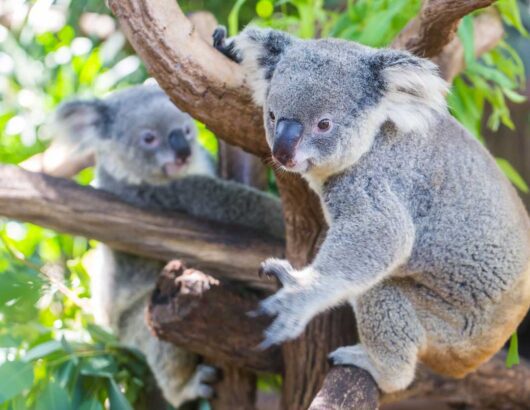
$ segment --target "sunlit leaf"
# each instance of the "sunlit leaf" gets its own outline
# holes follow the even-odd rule
[[[114,379],[110,378],[108,381],[109,389],[109,394],[110,410],[133,410],[130,404],[122,392],[119,386]]]
[[[520,362],[518,348],[518,338],[517,333],[514,333],[511,338],[510,340],[509,347],[506,359],[506,367],[509,368],[513,367],[514,365],[518,365]]]
[[[36,401],[36,410],[70,410],[71,406],[70,399],[66,390],[56,382],[49,382],[42,392],[37,396]]]
[[[497,158],[496,161],[498,165],[511,182],[521,191],[525,193],[529,192],[528,186],[524,180],[521,176],[512,166],[507,160],[501,158]]]
[[[25,390],[30,388],[33,382],[33,365],[30,363],[19,361],[8,361],[0,365],[0,380],[5,381],[0,384],[0,404],[12,398],[21,393]]]

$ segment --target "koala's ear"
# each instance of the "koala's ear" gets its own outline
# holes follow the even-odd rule
[[[435,64],[426,59],[416,57],[406,52],[391,50],[383,50],[376,53],[373,57],[374,69],[379,71],[384,83],[385,93],[383,100],[383,106],[388,117],[403,131],[421,130],[427,127],[434,113],[442,113],[447,111],[445,97],[448,91],[448,85],[440,76],[438,68]]]
[[[265,102],[269,84],[278,63],[281,59],[288,47],[294,42],[294,38],[285,32],[269,29],[263,29],[251,26],[246,28],[234,39],[239,58],[248,76],[253,93],[254,100],[258,105],[263,106]]]
[[[58,108],[53,119],[52,128],[57,137],[71,145],[75,145],[82,149],[92,147],[100,141],[104,139],[110,138],[110,129],[113,117],[111,107],[103,101],[95,99],[96,100],[76,100],[61,104]]]

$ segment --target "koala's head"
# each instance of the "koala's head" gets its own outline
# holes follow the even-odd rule
[[[385,121],[393,121],[398,129],[404,132],[420,131],[427,127],[435,112],[445,112],[445,100],[446,84],[439,76],[436,66],[427,60],[418,58],[406,52],[385,49],[379,50],[363,46],[353,42],[333,39],[319,40],[300,40],[280,31],[251,28],[247,28],[235,40],[235,46],[252,87],[255,101],[263,107],[266,134],[274,159],[289,171],[330,175],[340,171],[356,162],[371,146],[377,132]]]
[[[177,108],[158,86],[139,86],[115,93],[103,100],[79,100],[68,102],[60,106],[55,115],[55,131],[70,143],[84,150],[95,151],[97,166],[102,168],[114,178],[133,184],[161,184],[190,173],[201,173],[205,154],[197,140],[197,129],[191,117]]]

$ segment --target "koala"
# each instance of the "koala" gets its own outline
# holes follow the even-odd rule
[[[214,162],[197,141],[197,129],[191,117],[177,109],[158,86],[137,86],[114,94],[103,100],[80,100],[68,102],[59,107],[55,117],[55,127],[59,139],[83,150],[91,150],[96,156],[96,187],[116,195],[121,199],[137,206],[164,211],[181,211],[201,218],[244,226],[278,238],[283,238],[283,220],[279,201],[269,194],[232,182],[215,178]],[[97,248],[89,270],[92,282],[92,294],[96,321],[113,329],[123,343],[142,351],[166,400],[176,407],[189,400],[212,397],[213,392],[209,383],[215,379],[215,369],[199,363],[197,356],[156,338],[150,332],[144,320],[145,308],[164,263],[113,250],[102,244]]]
[[[273,160],[285,171],[301,174],[319,197],[330,230],[311,265],[295,270],[287,260],[269,259],[260,267],[264,273],[276,277],[283,286],[278,292],[262,301],[258,313],[276,317],[265,333],[262,348],[298,337],[314,315],[345,302],[351,304],[356,315],[360,344],[335,349],[329,356],[333,364],[358,366],[368,371],[384,393],[405,389],[413,380],[418,362],[441,374],[462,378],[498,351],[517,327],[530,305],[529,219],[519,198],[486,149],[447,113],[444,96],[448,89],[433,63],[403,51],[370,48],[353,42],[334,39],[301,40],[279,31],[248,27],[238,36],[228,39],[222,27],[214,33],[214,47],[243,66],[256,103],[263,108],[264,125]]]

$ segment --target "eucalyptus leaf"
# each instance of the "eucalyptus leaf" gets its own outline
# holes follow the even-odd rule
[[[33,368],[33,364],[21,361],[8,361],[0,365],[0,380],[5,381],[0,384],[0,404],[16,396],[32,386],[34,377]]]
[[[119,386],[114,379],[110,378],[108,381],[109,390],[109,394],[110,410],[133,410],[132,407],[121,390]]]
[[[48,383],[44,390],[37,396],[35,410],[71,410],[71,406],[70,399],[66,390],[61,386],[57,383],[52,381]]]

